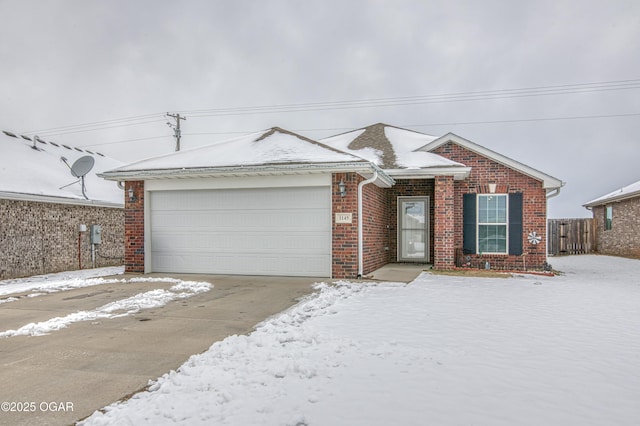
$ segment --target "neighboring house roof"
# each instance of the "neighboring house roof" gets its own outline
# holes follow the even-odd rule
[[[393,184],[393,180],[380,169],[365,159],[339,150],[308,138],[277,127],[267,130],[201,147],[177,152],[132,163],[101,174],[105,179],[118,180],[133,180],[193,176],[216,176],[227,175],[234,176],[259,173],[310,173],[326,170],[337,171],[344,170],[361,172],[366,175],[373,175],[374,171],[378,172],[378,185],[389,186]]]
[[[432,151],[441,146],[450,142],[456,144],[476,153],[533,178],[542,182],[544,188],[549,191],[561,188],[565,184],[561,180],[533,168],[503,155],[461,137],[453,133],[447,133],[447,134],[431,141],[419,149],[425,151]]]
[[[108,182],[96,176],[101,172],[121,166],[123,163],[96,152],[58,143],[46,141],[8,131],[0,131],[0,198],[72,204],[89,204],[119,207],[123,205],[124,199],[123,191],[112,182]],[[81,183],[71,173],[70,167],[80,158],[89,155],[95,160],[95,164],[85,177],[86,199],[82,193]]]
[[[406,177],[413,176],[426,177],[425,175],[452,175],[462,178],[468,176],[470,169],[463,164],[448,159],[437,154],[418,150],[435,139],[436,137],[382,123],[378,123],[361,129],[322,139],[322,142],[335,148],[365,158],[382,168],[394,177]]]
[[[613,202],[621,201],[627,199],[635,197],[640,197],[640,181],[631,184],[590,201],[583,205],[583,206],[588,208]]]

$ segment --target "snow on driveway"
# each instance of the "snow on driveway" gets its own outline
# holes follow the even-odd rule
[[[157,278],[139,277],[127,279],[106,279],[101,276],[123,274],[123,267],[110,267],[90,270],[84,270],[44,275],[14,280],[0,281],[0,305],[17,301],[22,297],[35,297],[50,293],[107,284],[126,284],[132,282],[167,283],[173,283],[169,290],[161,289],[155,289],[126,298],[109,303],[95,309],[87,311],[77,311],[61,317],[55,317],[45,321],[27,324],[15,330],[0,331],[0,339],[17,336],[42,336],[66,327],[75,322],[115,318],[136,313],[143,309],[159,308],[174,300],[188,298],[197,294],[208,291],[213,288],[212,284],[204,282],[185,281],[171,278]],[[19,293],[19,297],[14,297]]]
[[[393,425],[638,425],[640,409],[640,261],[601,256],[579,256],[552,259],[553,266],[566,274],[556,277],[521,276],[509,279],[456,277],[423,274],[409,285],[391,283],[319,285],[316,293],[294,307],[264,322],[250,336],[232,336],[211,346],[207,352],[193,356],[176,372],[172,371],[151,384],[150,389],[95,413],[83,425],[135,425],[150,424],[213,425]]]

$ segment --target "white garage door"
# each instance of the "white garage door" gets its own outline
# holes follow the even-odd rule
[[[329,277],[331,272],[331,222],[330,187],[301,187],[297,188],[271,188],[157,191],[150,192],[151,269],[155,272],[304,276]]]

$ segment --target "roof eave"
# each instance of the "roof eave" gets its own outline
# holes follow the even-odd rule
[[[611,203],[616,202],[624,201],[633,198],[640,197],[640,191],[635,191],[628,193],[622,194],[618,196],[612,196],[604,198],[600,198],[590,201],[582,206],[586,208],[594,207]]]
[[[124,208],[124,194],[122,203],[118,203],[106,201],[89,199],[81,199],[61,197],[13,192],[0,191],[0,199],[4,199],[20,201],[41,202],[48,203],[72,205],[89,206],[113,208]]]
[[[453,176],[455,180],[464,180],[470,175],[471,169],[470,167],[462,167],[456,166],[454,167],[436,167],[416,169],[385,169],[385,172],[395,179],[431,179],[440,176]]]
[[[378,178],[376,182],[377,186],[390,187],[395,183],[392,177],[373,163],[364,161],[360,162],[318,163],[283,164],[213,167],[137,170],[126,171],[118,170],[108,171],[97,175],[107,180],[118,181],[195,178],[208,177],[235,177],[263,175],[277,175],[288,174],[292,175],[345,172],[355,172],[367,177],[372,176],[374,171],[378,171]]]

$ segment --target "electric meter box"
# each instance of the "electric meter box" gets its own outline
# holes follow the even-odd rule
[[[90,240],[91,244],[101,244],[101,240],[102,230],[100,225],[91,225],[90,228]]]

